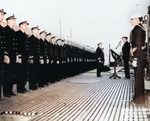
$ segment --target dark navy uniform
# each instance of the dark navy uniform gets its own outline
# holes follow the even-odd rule
[[[3,69],[3,63],[4,59],[5,45],[5,41],[4,30],[2,26],[0,24],[0,99],[1,97],[1,87],[2,83]]]
[[[103,71],[104,61],[104,54],[101,48],[99,46],[96,50],[97,60],[97,77],[100,77],[102,75],[99,73]]]
[[[49,77],[48,77],[51,83],[54,83],[55,82],[55,78],[54,74],[55,74],[54,70],[55,68],[55,64],[53,63],[54,59],[54,45],[52,44],[53,43],[47,42],[48,46],[48,56],[49,60],[48,69],[49,75],[48,73]]]
[[[40,47],[40,52],[39,56],[40,54],[40,58],[42,62],[41,64],[40,62],[40,68],[38,76],[39,75],[38,81],[39,79],[38,83],[39,88],[40,87],[44,87],[44,85],[48,85],[48,80],[47,75],[48,77],[47,72],[47,63],[48,59],[47,61],[48,57],[48,46],[46,42],[46,40],[39,39],[41,40],[39,40],[41,48]]]
[[[12,92],[14,81],[14,76],[15,68],[16,58],[17,52],[16,54],[17,47],[17,43],[16,32],[11,28],[7,25],[4,29],[5,33],[6,46],[6,50],[7,54],[10,59],[10,63],[9,64],[5,64],[4,74],[3,89],[4,96],[14,95],[14,93]]]
[[[129,58],[130,49],[130,45],[128,41],[126,41],[123,46],[122,49],[123,57],[124,63],[125,75],[125,76],[128,80],[130,78],[129,67],[129,60],[130,56]]]
[[[3,63],[4,59],[5,45],[5,41],[4,30],[2,26],[0,24],[0,100],[1,98],[1,87],[2,83],[3,71]],[[6,11],[5,13],[3,9],[0,9],[0,13],[6,14]]]
[[[30,56],[31,58],[29,59],[34,61],[33,64],[30,64],[29,75],[29,89],[33,90],[37,89],[38,76],[39,64],[39,60],[40,46],[39,39],[37,38],[33,35],[32,34],[29,38],[30,48]]]
[[[15,68],[16,72],[17,88],[17,92],[18,92],[22,93],[26,91],[25,85],[26,85],[27,78],[28,68],[28,62],[30,49],[29,44],[28,36],[20,30],[16,32],[18,43],[18,51],[17,51],[20,56],[21,62],[22,63],[17,63],[16,66],[16,70]]]

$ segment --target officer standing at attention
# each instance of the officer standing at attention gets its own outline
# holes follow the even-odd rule
[[[20,23],[19,22],[19,26],[20,30],[16,32],[18,43],[17,42],[18,46],[18,52],[19,56],[17,56],[17,61],[15,70],[16,72],[17,88],[17,92],[20,93],[25,93],[27,91],[25,87],[27,79],[28,64],[29,54],[29,42],[28,37],[25,32],[27,30],[27,26],[30,24],[26,22],[28,21],[24,21]]]
[[[122,51],[124,63],[125,75],[125,79],[130,79],[129,65],[129,61],[130,57],[129,58],[130,49],[130,45],[128,41],[127,42],[128,37],[122,37],[122,39],[124,43],[123,48],[122,46]]]
[[[31,28],[32,34],[29,38],[30,48],[30,54],[29,61],[30,65],[29,69],[30,67],[29,72],[29,89],[34,90],[38,89],[37,86],[38,78],[39,62],[39,53],[40,49],[39,51],[40,48],[38,36],[39,36],[39,30],[38,26],[36,27]]]
[[[45,86],[43,85],[48,86],[48,79],[47,75],[48,77],[47,72],[47,65],[48,61],[47,63],[48,59],[48,47],[46,41],[46,34],[48,34],[44,31],[41,31],[40,34],[40,39],[41,37],[40,42],[41,46],[40,61],[40,68],[39,72],[40,72],[38,76],[39,76],[38,81],[38,82],[39,87],[43,87]]]
[[[2,83],[3,69],[3,62],[7,63],[7,65],[10,61],[8,57],[9,56],[7,56],[4,54],[5,50],[5,41],[4,30],[2,26],[1,25],[2,20],[3,22],[4,16],[6,13],[6,11],[5,13],[3,9],[0,9],[0,101],[2,96],[1,95],[1,87]]]
[[[10,59],[10,63],[9,64],[5,64],[4,72],[3,85],[3,90],[4,96],[8,97],[15,96],[16,94],[12,92],[14,81],[14,74],[15,70],[16,58],[17,52],[16,54],[17,46],[17,42],[16,33],[13,29],[14,25],[15,27],[16,19],[14,15],[11,16],[6,19],[7,20],[7,24],[8,24],[4,29],[5,33],[6,47],[6,53]]]
[[[97,60],[97,77],[101,77],[101,72],[103,71],[104,61],[105,61],[104,58],[104,54],[102,48],[102,43],[100,43],[96,45],[98,46],[96,50]]]

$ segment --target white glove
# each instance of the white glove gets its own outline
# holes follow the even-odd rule
[[[132,65],[133,67],[137,67],[137,60],[133,60]]]
[[[49,59],[46,60],[48,65],[49,62]]]
[[[22,63],[21,55],[17,55],[16,58],[16,63]]]

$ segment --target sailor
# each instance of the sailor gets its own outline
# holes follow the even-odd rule
[[[38,83],[39,87],[49,86],[48,85],[48,77],[47,72],[48,74],[47,69],[48,66],[47,66],[49,62],[48,53],[48,46],[46,40],[46,34],[47,34],[45,30],[40,32],[40,36],[41,40],[40,38],[41,47],[40,60],[40,68],[39,72],[40,70],[39,74],[40,72],[39,76],[38,81],[39,79]]]
[[[3,64],[4,66],[3,62],[8,63],[10,62],[9,57],[4,54],[5,50],[5,39],[3,26],[1,25],[4,18],[4,15],[7,13],[3,11],[5,10],[1,9],[0,10],[0,100],[2,96],[1,95],[1,87],[2,83],[3,69]]]
[[[13,90],[14,78],[15,68],[16,58],[17,52],[16,54],[17,48],[17,42],[16,33],[13,29],[14,25],[15,27],[16,19],[14,15],[11,16],[6,19],[8,25],[4,28],[5,33],[6,47],[6,53],[10,59],[10,63],[9,64],[5,64],[4,73],[3,90],[4,96],[8,97],[13,96],[17,95],[14,92],[13,94],[12,88]]]
[[[60,62],[59,59],[59,50],[58,49],[59,47],[57,43],[57,38],[56,38],[52,39],[52,40],[54,44],[54,57],[53,64],[54,68],[53,72],[54,70],[54,75],[55,81],[59,81],[60,79],[59,73],[60,75],[59,70],[60,72],[59,67]]]
[[[30,24],[26,21],[21,21],[23,22],[19,23],[19,29],[20,27],[19,31],[16,32],[18,43],[17,42],[18,46],[18,51],[17,51],[18,53],[16,66],[15,70],[16,74],[17,90],[18,93],[25,93],[27,91],[25,87],[27,79],[28,67],[29,52],[30,50],[29,46],[29,42],[28,37],[25,32],[27,30],[27,26]]]
[[[55,81],[55,75],[54,77],[55,73],[54,74],[55,65],[53,64],[54,60],[54,41],[51,41],[56,37],[54,36],[50,33],[49,32],[46,36],[46,38],[48,46],[48,56],[49,60],[48,69],[49,74],[48,72],[48,77],[50,81],[50,83],[54,83]]]
[[[96,50],[97,60],[97,77],[101,77],[101,72],[103,71],[104,61],[105,61],[104,58],[104,54],[102,48],[102,43],[101,42],[96,45],[98,46]]]
[[[41,30],[37,27],[39,26],[31,28],[32,34],[29,38],[30,49],[29,64],[30,64],[29,67],[29,89],[34,90],[38,89],[38,84],[37,86],[38,81],[38,77],[39,63],[39,56],[40,50],[41,46],[40,48],[39,37],[38,39],[39,35],[39,30]]]
[[[130,79],[129,65],[129,61],[130,57],[129,58],[130,50],[130,45],[128,41],[127,42],[128,37],[124,37],[126,36],[122,37],[122,39],[124,43],[123,48],[122,46],[122,50],[124,65],[125,73],[125,77],[126,79]]]
[[[135,67],[134,65],[135,71],[135,95],[134,100],[139,99],[137,98],[145,95],[144,86],[144,77],[143,72],[144,74],[144,69],[146,62],[145,44],[145,42],[146,32],[142,24],[141,23],[143,19],[143,18],[142,14],[138,13],[136,13],[131,16],[131,25],[134,26],[134,27],[130,34],[131,35],[130,38],[130,43],[132,44],[131,55],[134,57],[132,57],[134,61],[135,63],[136,61]]]

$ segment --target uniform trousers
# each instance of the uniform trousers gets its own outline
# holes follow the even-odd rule
[[[3,63],[0,63],[0,100],[2,96],[1,94],[2,94],[1,90],[3,89],[1,89],[3,81]]]
[[[22,63],[17,63],[16,65],[15,72],[16,76],[17,88],[17,92],[26,91],[26,90],[25,86],[27,81],[28,67],[28,59],[22,59]]]
[[[4,70],[3,85],[3,92],[4,96],[6,95],[10,95],[14,92],[12,92],[14,81],[15,67],[15,62],[10,62],[10,64],[5,64]]]
[[[129,65],[129,59],[125,59],[124,62],[125,75],[126,78],[130,78]]]
[[[34,63],[29,65],[29,89],[33,90],[32,89],[34,90],[37,89],[38,75],[39,64],[38,60],[34,60]]]
[[[102,70],[103,72],[104,63],[101,63],[97,62],[97,77],[100,77],[101,75]]]

